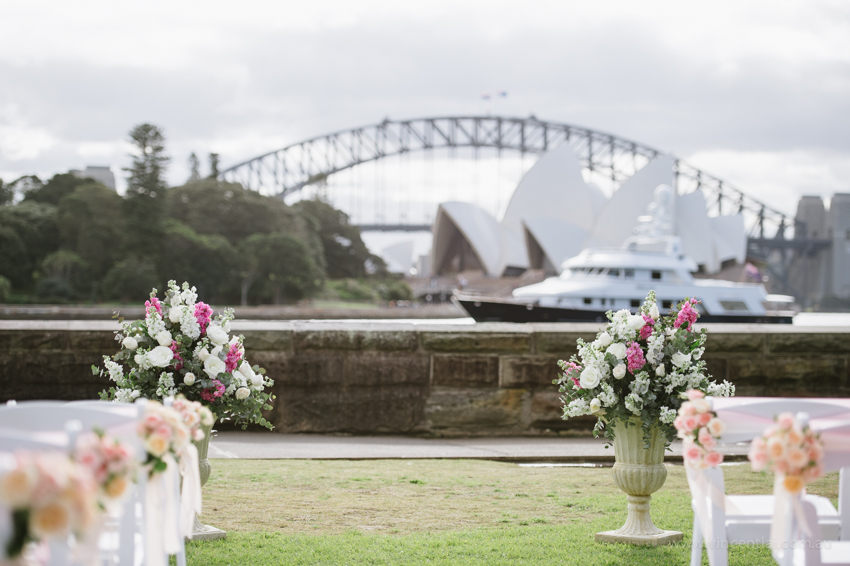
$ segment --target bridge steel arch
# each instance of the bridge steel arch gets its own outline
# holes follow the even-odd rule
[[[652,159],[665,153],[646,145],[603,132],[569,124],[539,120],[535,117],[464,116],[425,118],[399,121],[385,120],[381,123],[340,131],[306,140],[234,165],[222,171],[219,176],[227,181],[240,183],[247,188],[283,198],[309,185],[324,181],[333,174],[369,162],[396,155],[438,148],[493,148],[539,155],[567,142],[576,153],[583,167],[593,175],[609,179],[615,188]],[[674,157],[676,191],[681,194],[700,189],[704,191],[711,207],[717,214],[744,213],[748,220],[750,237],[784,239],[786,229],[793,226],[793,219],[755,199],[729,184]]]

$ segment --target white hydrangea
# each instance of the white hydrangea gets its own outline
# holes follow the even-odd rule
[[[660,409],[660,413],[659,420],[663,423],[668,424],[672,424],[676,418],[678,413],[675,409],[671,409],[663,405]]]
[[[110,379],[115,382],[120,387],[127,387],[127,380],[124,375],[124,371],[122,366],[108,357],[109,356],[104,356],[104,364],[108,372]]]
[[[141,370],[149,370],[152,366],[149,359],[148,360],[147,352],[141,352],[134,355],[134,360]]]
[[[612,407],[616,405],[619,399],[611,385],[606,383],[602,383],[601,391],[598,395],[598,397],[604,407]]]
[[[586,399],[582,398],[577,398],[568,404],[564,409],[564,414],[568,417],[572,417],[590,414],[590,408]]]
[[[176,395],[176,390],[172,372],[163,372],[159,378],[157,390],[157,395],[163,398],[166,397]]]
[[[735,385],[725,380],[721,383],[710,382],[707,388],[707,395],[718,397],[730,397],[735,395]]]
[[[128,388],[122,389],[117,389],[115,393],[115,401],[119,402],[130,403],[134,401],[140,396],[140,392],[137,390],[132,390]]]
[[[181,333],[196,341],[200,336],[201,329],[194,315],[194,309],[191,307],[186,307],[183,311],[180,321],[180,325]]]

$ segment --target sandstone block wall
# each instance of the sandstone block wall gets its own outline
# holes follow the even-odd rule
[[[560,396],[551,382],[557,376],[557,360],[574,354],[578,337],[592,340],[599,326],[595,324],[493,324],[459,325],[335,322],[277,322],[245,321],[234,323],[234,331],[245,335],[248,359],[265,367],[275,383],[276,402],[268,417],[280,432],[339,432],[359,434],[506,435],[571,434],[591,428],[592,419],[561,420]],[[705,358],[714,377],[734,382],[740,395],[850,397],[850,329],[746,325],[711,325]],[[113,337],[114,323],[105,321],[0,321],[0,399],[91,399],[109,383],[91,374],[90,366],[118,349]]]

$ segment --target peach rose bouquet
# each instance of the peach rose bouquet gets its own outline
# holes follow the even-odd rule
[[[11,535],[6,542],[5,548],[0,548],[0,558],[14,560],[20,557],[27,543],[66,538],[73,533],[78,541],[91,540],[99,533],[101,510],[98,504],[98,490],[96,481],[88,468],[73,461],[63,452],[33,452],[21,451],[10,459],[10,466],[0,474],[0,504],[11,513]]]
[[[99,502],[103,508],[121,500],[126,493],[129,485],[135,478],[136,462],[131,448],[104,432],[97,430],[79,435],[73,455],[74,461],[90,470],[98,488]]]
[[[148,401],[145,405],[145,413],[138,425],[137,431],[147,453],[146,465],[150,465],[150,475],[163,471],[168,467],[164,457],[170,454],[179,461],[186,448],[192,440],[197,441],[204,439],[204,433],[200,428],[201,424],[211,425],[213,421],[213,414],[198,402],[189,401],[181,396],[174,400],[172,407],[167,407],[156,401]]]
[[[686,392],[688,400],[683,403],[673,424],[677,431],[677,436],[683,440],[683,457],[686,465],[698,468],[717,467],[723,460],[723,455],[717,449],[717,442],[725,431],[725,425],[712,410],[702,391],[692,389]]]
[[[807,484],[823,475],[822,463],[824,450],[818,434],[811,430],[808,424],[802,424],[791,412],[780,413],[775,419],[776,424],[766,429],[763,436],[756,438],[752,441],[748,457],[754,471],[762,471],[768,469],[781,477],[783,487],[791,494],[799,493]]]

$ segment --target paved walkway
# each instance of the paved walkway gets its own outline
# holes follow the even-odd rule
[[[396,436],[349,436],[265,433],[259,432],[218,432],[211,442],[209,458],[287,459],[480,459],[532,463],[613,463],[613,448],[604,448],[604,441],[591,438],[488,437],[474,438],[432,439]],[[735,445],[724,448],[728,461],[744,459],[748,449],[746,445]],[[672,462],[681,461],[681,443],[675,442],[665,460]]]

